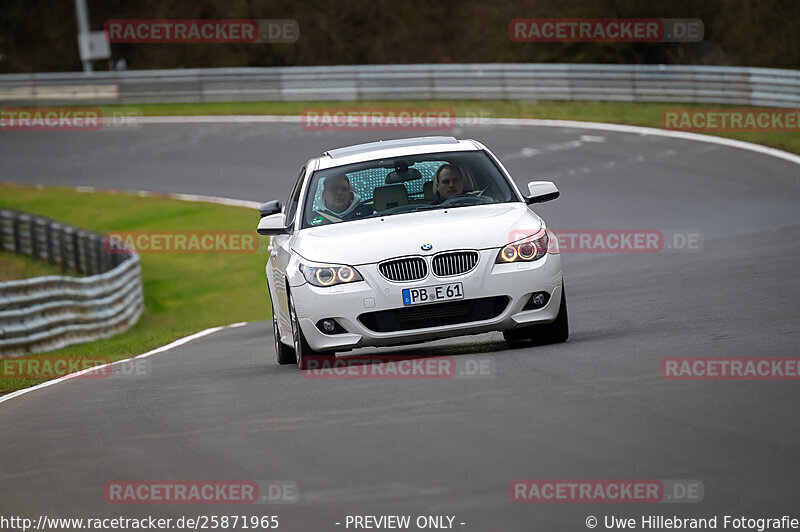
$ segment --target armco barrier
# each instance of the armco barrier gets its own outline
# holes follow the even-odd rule
[[[121,104],[184,102],[338,100],[452,99],[549,100],[594,100],[636,102],[676,102],[800,108],[800,70],[741,67],[663,65],[539,64],[511,64],[445,64],[238,68],[130,71],[120,72],[12,74],[0,75],[0,105]]]
[[[135,252],[109,253],[103,244],[103,236],[35,215],[9,210],[0,210],[0,249],[59,265],[63,270],[89,275],[85,277],[49,276],[0,283],[0,358],[51,350],[72,344],[110,336],[123,331],[135,324],[143,310],[143,296],[139,260]]]

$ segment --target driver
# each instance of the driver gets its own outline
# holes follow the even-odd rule
[[[323,185],[322,200],[323,206],[314,213],[314,217],[311,222],[313,226],[325,223],[334,223],[356,219],[370,215],[374,212],[371,207],[361,204],[361,196],[351,189],[349,178],[344,174],[339,174],[325,178]]]
[[[460,170],[452,164],[447,163],[440,166],[436,173],[434,182],[436,190],[434,200],[434,204],[439,204],[449,199],[457,197],[462,195],[464,190],[463,176]]]

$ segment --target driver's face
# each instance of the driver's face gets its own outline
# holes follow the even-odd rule
[[[448,199],[459,196],[463,193],[463,179],[460,173],[454,171],[449,168],[445,168],[439,175],[437,190],[440,196],[444,199]]]
[[[323,191],[322,198],[327,208],[334,212],[344,212],[350,204],[353,196],[346,180],[342,179],[336,179],[326,183]]]

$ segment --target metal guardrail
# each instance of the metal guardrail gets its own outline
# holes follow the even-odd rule
[[[119,333],[136,323],[143,310],[143,297],[139,257],[131,251],[111,252],[105,244],[103,235],[70,226],[39,216],[12,210],[0,210],[0,250],[27,256],[59,265],[65,272],[72,271],[88,277],[48,276],[0,283],[0,358],[51,350],[76,343],[89,341]]]
[[[800,71],[762,68],[705,66],[565,64],[424,64],[420,65],[385,65],[200,69],[81,73],[0,74],[0,105],[123,104],[185,102],[339,100],[452,99],[551,100],[595,100],[637,102],[676,102],[800,108]]]

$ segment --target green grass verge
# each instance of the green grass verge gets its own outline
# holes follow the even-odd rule
[[[0,252],[0,282],[25,279],[39,276],[58,275],[71,275],[68,273],[63,273],[60,267],[44,262],[36,261],[28,257],[6,252]]]
[[[205,328],[244,321],[264,320],[270,317],[269,302],[265,287],[266,237],[259,237],[259,252],[238,254],[140,254],[146,308],[138,323],[125,333],[99,341],[71,346],[45,354],[81,358],[108,358],[115,360],[139,354]],[[259,214],[249,209],[160,198],[146,198],[129,195],[87,194],[64,188],[0,187],[0,206],[24,210],[98,232],[147,230],[154,231],[240,231],[254,234]],[[47,379],[7,378],[0,376],[0,393],[29,386]],[[269,349],[265,339],[265,351]]]
[[[362,102],[340,101],[316,102],[240,102],[151,104],[101,107],[105,112],[128,112],[150,116],[223,115],[299,115],[306,109],[335,108],[450,108],[460,117],[481,117],[534,118],[572,120],[626,124],[660,128],[661,114],[665,109],[712,108],[739,108],[743,106],[727,106],[708,104],[701,105],[666,103],[584,102],[543,101],[536,102],[459,100],[413,101],[376,101]],[[800,132],[765,131],[761,132],[700,132],[714,135],[762,144],[800,154]]]

